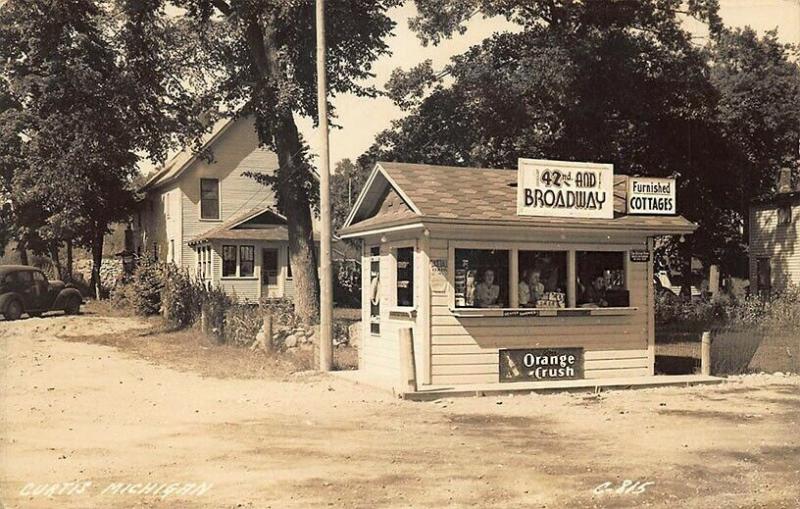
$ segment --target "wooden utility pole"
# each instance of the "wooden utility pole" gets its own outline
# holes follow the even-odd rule
[[[318,116],[320,139],[320,203],[321,217],[320,238],[321,242],[320,251],[320,317],[319,358],[321,371],[329,371],[333,368],[332,347],[333,288],[331,260],[331,214],[330,191],[330,173],[327,102],[326,52],[325,31],[324,0],[316,0],[316,23]]]

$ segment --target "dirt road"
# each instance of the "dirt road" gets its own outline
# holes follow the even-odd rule
[[[160,366],[107,346],[65,341],[62,336],[89,332],[127,334],[143,324],[133,319],[80,316],[0,322],[2,358],[0,497],[7,508],[174,507],[252,508],[319,507],[671,507],[800,507],[800,377],[754,376],[739,378],[719,386],[585,394],[466,399],[428,403],[401,402],[381,393],[327,377],[306,377],[294,382],[209,378]]]

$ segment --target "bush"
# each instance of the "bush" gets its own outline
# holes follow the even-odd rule
[[[189,327],[199,318],[202,306],[203,295],[205,291],[203,284],[194,278],[184,269],[180,269],[171,264],[167,264],[162,270],[163,284],[161,295],[161,300],[166,318],[179,327]]]
[[[164,265],[159,262],[149,254],[145,254],[139,261],[132,278],[131,284],[133,288],[132,297],[132,302],[135,314],[146,316],[159,314],[161,307],[161,292],[164,286]]]
[[[224,340],[224,335],[225,314],[226,310],[232,306],[232,300],[222,289],[215,287],[205,289],[202,293],[201,306],[202,312],[206,315],[207,326],[214,336],[220,340]]]
[[[281,299],[270,299],[262,298],[259,305],[262,314],[271,313],[274,324],[293,329],[299,327],[301,324],[299,319],[295,312],[293,301],[285,298]]]
[[[339,319],[334,319],[332,324],[333,332],[332,330],[333,340],[334,345],[349,344],[350,338],[349,327],[352,321]]]
[[[680,297],[664,292],[657,295],[655,301],[655,323],[662,328],[670,330],[677,329],[685,332],[706,330],[719,327],[726,322],[730,313],[730,309],[733,304],[730,298],[722,295],[712,298],[691,299],[687,297]]]
[[[251,304],[234,304],[226,310],[224,318],[224,337],[226,342],[239,346],[249,346],[253,342],[262,326],[263,320],[263,315],[259,307]]]
[[[109,297],[109,302],[112,308],[119,311],[133,311],[134,309],[136,297],[134,285],[129,282],[123,284],[117,285],[112,291]]]
[[[357,261],[351,260],[334,261],[333,267],[335,276],[334,293],[334,300],[337,306],[352,308],[358,308],[361,304],[361,265]]]

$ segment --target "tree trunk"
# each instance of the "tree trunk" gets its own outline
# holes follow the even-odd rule
[[[19,240],[16,247],[20,260],[20,264],[25,265],[29,265],[29,261],[28,257],[27,250],[25,243]]]
[[[66,241],[66,255],[65,278],[66,282],[73,282],[73,242],[71,238]]]
[[[309,169],[303,160],[297,160],[303,148],[291,109],[280,110],[276,104],[272,104],[269,112],[255,105],[259,129],[259,139],[262,144],[273,142],[279,159],[277,191],[281,208],[287,219],[289,256],[294,279],[295,293],[295,312],[304,324],[311,324],[319,319],[319,283],[313,237],[313,230],[309,195],[304,185]],[[279,81],[284,72],[278,60],[278,44],[276,40],[275,27],[268,22],[264,31],[257,16],[252,16],[247,27],[246,38],[255,67],[258,73],[256,86],[258,96],[271,99],[273,103],[277,101],[276,93]]]
[[[681,265],[680,269],[682,278],[681,291],[680,290],[681,295],[691,298],[692,275],[692,271],[691,267],[692,263],[692,251],[688,239],[679,244],[680,261]]]
[[[295,291],[294,306],[299,319],[305,324],[316,323],[319,315],[319,295],[320,289],[317,271],[317,264],[313,238],[313,226],[308,195],[305,190],[293,184],[296,179],[288,178],[281,178],[278,187],[287,220],[289,254],[294,280]],[[297,153],[292,148],[301,146],[294,119],[290,118],[282,122],[276,135],[276,142],[280,166],[294,172],[306,170],[302,166],[298,168],[292,162],[292,154]]]
[[[60,246],[59,247],[60,242],[53,242],[50,246],[51,259],[56,270],[58,279],[64,281],[63,268],[60,259],[60,254],[59,250]]]
[[[102,296],[101,287],[100,271],[102,263],[102,259],[104,236],[100,228],[100,233],[95,235],[91,246],[92,258],[92,269],[90,287],[94,293],[96,299],[100,300]]]

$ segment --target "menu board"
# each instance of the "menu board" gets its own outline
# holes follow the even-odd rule
[[[401,248],[397,250],[396,261],[396,278],[397,306],[414,306],[414,290],[413,283],[414,279],[413,248]]]

